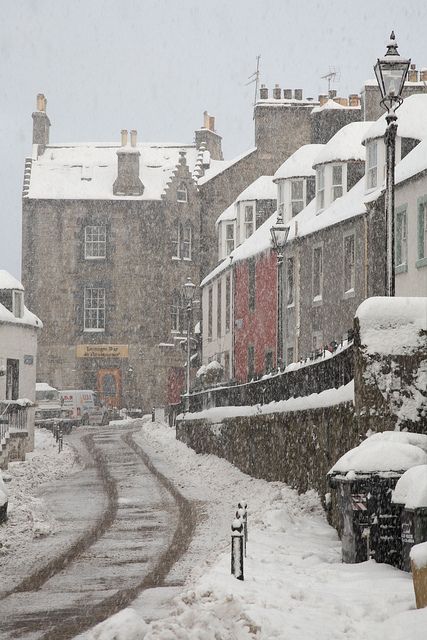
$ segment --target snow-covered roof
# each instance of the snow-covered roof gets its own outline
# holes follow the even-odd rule
[[[223,211],[217,219],[216,221],[216,225],[217,225],[221,222],[226,221],[231,221],[236,219],[236,211],[235,202],[233,202],[228,208]]]
[[[409,138],[421,140],[427,137],[427,94],[416,94],[406,97],[401,106],[396,113],[397,117],[397,135],[403,138]],[[370,139],[380,138],[384,136],[387,127],[386,116],[385,112],[380,118],[371,125],[363,136],[362,142],[364,143]]]
[[[256,146],[246,151],[234,158],[230,160],[211,160],[210,168],[206,171],[203,177],[199,179],[198,184],[202,185],[206,183],[213,178],[220,174],[224,171],[256,151]]]
[[[281,179],[314,176],[313,164],[314,160],[319,154],[324,145],[322,144],[307,144],[296,150],[279,168],[275,173],[273,178],[275,182]]]
[[[259,98],[256,103],[254,107],[265,106],[283,106],[295,106],[309,108],[313,108],[313,105],[319,105],[318,101],[311,99],[306,98],[301,100],[296,98],[271,98],[263,99]]]
[[[268,200],[270,199],[275,200],[277,196],[277,188],[273,181],[273,176],[268,176],[264,175],[259,177],[241,192],[235,201],[237,203],[249,200]]]
[[[412,353],[426,344],[426,337],[421,334],[427,331],[427,297],[371,297],[360,304],[356,312],[356,316],[359,320],[361,345],[365,346],[368,353],[372,353],[396,355]]]
[[[318,106],[314,107],[311,113],[316,113],[328,110],[336,109],[341,110],[345,109],[346,110],[355,110],[360,109],[360,105],[357,106],[343,105],[329,98],[322,106]]]
[[[362,144],[362,140],[368,129],[372,126],[372,122],[368,121],[354,122],[348,124],[340,129],[336,133],[323,148],[313,162],[313,166],[335,161],[365,160],[365,149]]]
[[[414,149],[401,160],[397,163],[395,170],[395,181],[396,185],[426,170],[427,170],[427,138],[419,143]]]
[[[24,288],[20,281],[19,281],[6,270],[0,270],[0,290],[19,290],[23,291]]]
[[[392,496],[392,503],[404,505],[408,509],[427,508],[427,464],[415,466],[407,470],[398,481]]]
[[[185,152],[185,156],[190,172],[193,171],[197,158],[198,150],[194,145],[144,143],[138,144],[135,150],[140,152],[140,171],[139,176],[144,186],[144,193],[139,196],[113,196],[113,185],[117,175],[117,151],[125,150],[130,151],[132,147],[122,147],[118,144],[86,143],[65,145],[48,145],[43,154],[33,159],[32,164],[28,198],[67,199],[112,199],[159,200],[179,162],[181,151]]]
[[[377,473],[393,474],[401,472],[417,465],[427,464],[427,454],[419,447],[408,443],[385,441],[376,441],[369,442],[370,439],[364,443],[367,446],[359,446],[350,450],[344,454],[330,470],[329,475],[343,474],[350,482],[353,478],[352,474]]]
[[[47,383],[43,382],[37,382],[35,386],[36,391],[44,392],[49,391],[57,391],[57,389],[52,387]]]

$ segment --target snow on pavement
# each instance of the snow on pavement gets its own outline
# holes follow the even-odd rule
[[[172,611],[164,617],[146,624],[150,614],[142,607],[143,599],[99,625],[84,636],[87,640],[244,640],[252,639],[267,640],[279,639],[288,640],[360,640],[422,640],[427,626],[427,609],[416,611],[411,575],[371,561],[355,565],[342,565],[340,543],[335,530],[327,524],[317,496],[312,490],[301,496],[282,483],[254,479],[242,473],[226,461],[211,455],[199,455],[175,439],[175,431],[163,425],[149,422],[144,424],[136,439],[152,458],[159,470],[173,480],[185,496],[199,503],[200,523],[188,552],[175,569],[175,573],[187,576],[185,587],[180,595],[174,599]],[[230,525],[238,499],[247,499],[249,512],[249,536],[244,583],[230,576]]]
[[[9,498],[7,522],[0,526],[0,570],[3,576],[8,573],[8,565],[15,574],[18,559],[22,558],[28,566],[31,554],[30,546],[34,540],[49,536],[57,531],[57,524],[42,498],[37,495],[42,484],[64,477],[77,470],[77,466],[74,451],[65,442],[63,451],[58,455],[58,447],[51,433],[42,429],[35,429],[35,447],[34,451],[26,455],[26,462],[10,462],[7,472],[3,472],[3,476],[10,477],[10,481],[6,485]]]

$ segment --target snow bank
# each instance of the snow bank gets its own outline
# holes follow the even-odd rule
[[[424,542],[413,546],[410,551],[410,558],[413,563],[417,569],[421,569],[427,567],[427,542]]]
[[[427,465],[419,465],[411,468],[406,471],[398,481],[392,496],[392,502],[403,505],[408,509],[427,508]]]
[[[403,355],[412,353],[421,347],[426,345],[426,336],[419,335],[421,331],[427,331],[427,297],[372,297],[361,303],[356,312],[360,327],[360,339],[362,346],[366,348],[367,353],[394,355]]]
[[[193,413],[181,414],[178,417],[179,420],[195,420],[204,419],[210,422],[218,422],[226,418],[283,412],[300,411],[336,405],[343,402],[354,402],[354,380],[345,385],[342,386],[337,389],[329,389],[316,394],[274,402],[263,405],[235,406],[217,407]]]
[[[134,609],[128,607],[95,626],[93,630],[85,635],[86,640],[141,640],[146,637],[147,626],[142,617],[138,615]]]

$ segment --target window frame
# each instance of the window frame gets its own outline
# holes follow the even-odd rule
[[[243,219],[244,227],[244,236],[245,240],[249,238],[255,231],[255,204],[244,204],[244,221]],[[246,213],[250,210],[251,212],[251,218],[249,221]],[[250,233],[248,233],[248,229],[251,229]]]
[[[322,304],[323,300],[323,243],[319,243],[313,247],[312,256],[312,300],[314,305],[318,304]],[[320,268],[318,276],[319,284],[319,292],[315,294],[315,278],[317,279],[315,268],[316,261],[315,256],[317,252],[320,252],[320,259],[318,262]]]
[[[331,168],[331,203],[340,197],[342,197],[344,193],[344,164],[334,163]],[[341,175],[339,181],[335,180],[334,172],[339,169]],[[336,194],[336,190],[341,190],[339,195]]]
[[[229,272],[226,276],[225,291],[225,332],[226,334],[230,332],[231,324],[231,275]]]
[[[181,182],[177,189],[177,202],[182,203],[188,203],[188,190],[187,185],[183,182]]]
[[[105,332],[106,324],[106,292],[105,287],[91,286],[84,286],[84,297],[83,320],[84,333],[100,333]],[[96,324],[100,325],[99,314],[102,311],[102,326],[87,326],[89,324],[93,324],[93,322],[87,323],[87,312],[91,311],[97,311],[97,317]],[[98,302],[98,306],[88,306],[87,292],[92,292],[97,291]],[[99,306],[99,292],[103,291],[103,306]]]
[[[23,291],[17,290],[12,290],[12,305],[13,315],[17,318],[23,318],[24,314],[24,295]]]
[[[303,178],[298,178],[290,180],[290,206],[291,216],[294,217],[304,209],[305,203],[305,182]],[[294,197],[293,189],[297,184],[301,189],[301,197]],[[301,203],[301,208],[294,212],[294,203]]]
[[[408,268],[408,231],[407,208],[407,204],[395,208],[395,235],[394,258],[395,274],[407,272]]]
[[[417,251],[416,268],[418,269],[427,266],[427,195],[420,197],[417,201]]]
[[[107,226],[104,224],[89,224],[84,226],[84,260],[105,260],[107,256]],[[97,256],[93,254],[96,252],[92,251],[89,255],[88,248],[90,246],[98,246]],[[94,230],[97,230],[97,238],[92,237],[88,238],[88,233],[94,233]],[[104,237],[100,239],[100,231],[103,230],[103,235]],[[103,255],[98,249],[103,246]]]
[[[326,166],[322,165],[317,168],[316,173],[316,197],[317,211],[322,211],[325,207],[325,167]]]
[[[343,294],[344,298],[354,297],[355,293],[356,275],[356,246],[355,231],[353,230],[343,234]],[[352,262],[347,260],[348,255],[346,243],[352,239],[352,247],[353,251],[352,258]],[[347,282],[347,271],[349,275],[349,282]],[[347,288],[347,284],[351,284],[353,285]]]
[[[234,223],[226,223],[225,226],[225,251],[227,256],[234,250],[235,246],[235,232],[234,227],[235,227]],[[230,228],[232,232],[231,235],[233,237],[229,237],[229,232]],[[232,247],[230,249],[230,242],[232,243]]]
[[[295,256],[288,256],[286,260],[286,304],[287,308],[291,308],[295,306]],[[292,266],[292,269],[289,268],[291,262]]]
[[[192,261],[192,255],[193,233],[192,224],[188,221],[182,226],[182,236],[180,240],[180,259],[187,261]]]
[[[366,149],[366,182],[367,190],[375,189],[378,185],[378,140],[374,139],[367,142]]]

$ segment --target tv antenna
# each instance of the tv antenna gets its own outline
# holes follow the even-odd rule
[[[255,83],[254,99],[254,103],[253,106],[255,106],[257,98],[258,89],[260,73],[259,66],[261,56],[259,54],[256,58],[256,71],[248,77],[248,82],[245,83],[245,86]]]
[[[326,79],[328,82],[328,94],[330,90],[332,81],[333,82],[338,82],[340,79],[340,72],[337,68],[333,67],[330,67],[330,69],[328,73],[322,76],[321,75],[321,79]]]

